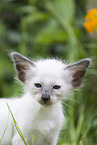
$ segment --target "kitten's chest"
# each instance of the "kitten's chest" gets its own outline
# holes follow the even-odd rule
[[[41,132],[38,130],[34,130],[32,134],[33,141],[35,145],[41,145],[50,144],[50,132],[44,132],[46,133]]]
[[[41,110],[38,115],[37,115],[33,121],[33,130],[38,130],[38,131],[43,133],[48,132],[56,127],[57,122],[58,120],[57,121],[57,116],[56,115],[51,113],[51,111],[49,114],[49,111],[45,112],[47,111]]]
[[[40,113],[42,114],[38,115],[34,121],[33,125],[32,134],[34,142],[35,145],[44,145],[45,143],[49,144],[51,143],[49,143],[50,139],[51,132],[55,130],[57,126],[56,118],[55,121],[53,117],[55,117],[48,114],[44,114]]]

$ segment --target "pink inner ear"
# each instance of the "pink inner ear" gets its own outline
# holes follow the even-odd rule
[[[24,66],[20,64],[16,64],[17,73],[19,80],[23,82],[24,84],[26,77],[26,71],[28,70],[28,66],[26,65],[24,65]]]
[[[73,87],[77,87],[81,85],[82,79],[84,76],[89,65],[91,60],[87,58],[82,60],[81,60],[77,62],[67,66],[67,68],[70,72],[70,74],[72,77],[71,83]]]
[[[26,74],[29,69],[29,65],[27,64],[23,64],[22,62],[22,64],[18,62],[18,64],[16,64],[17,73],[19,80],[23,82],[24,83],[26,78]]]
[[[19,72],[28,70],[29,69],[29,65],[25,64],[18,63],[17,65],[16,63],[16,68]]]
[[[81,85],[82,79],[85,74],[86,70],[85,69],[83,70],[79,70],[75,71],[72,77],[73,77],[72,82],[73,87],[77,87]]]
[[[13,59],[16,69],[17,75],[19,80],[24,83],[27,77],[27,73],[30,69],[30,65],[34,67],[35,66],[33,62],[27,58],[23,56],[16,52],[12,52],[11,55]]]

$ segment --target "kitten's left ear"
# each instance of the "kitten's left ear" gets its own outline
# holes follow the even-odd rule
[[[11,55],[12,58],[14,62],[17,74],[18,79],[23,83],[25,82],[27,75],[27,74],[31,67],[32,65],[34,67],[35,66],[33,62],[27,58],[16,52],[12,52]]]
[[[68,69],[70,73],[70,74],[72,81],[71,79],[71,83],[73,87],[73,88],[77,87],[81,85],[82,79],[84,76],[89,65],[91,61],[91,59],[87,58],[85,59],[83,59],[73,64],[67,66],[65,69]]]

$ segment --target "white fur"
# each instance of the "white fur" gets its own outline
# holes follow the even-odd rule
[[[8,110],[6,103],[7,102],[22,132],[27,143],[27,145],[32,145],[32,137],[33,135],[34,143],[36,145],[57,145],[57,141],[59,134],[60,129],[61,129],[64,118],[63,114],[62,107],[60,100],[66,97],[69,92],[72,88],[72,86],[70,82],[71,79],[69,75],[69,70],[65,70],[66,65],[60,61],[54,59],[50,60],[51,59],[47,59],[45,60],[41,60],[35,63],[36,67],[34,67],[30,65],[30,70],[27,76],[26,81],[24,85],[24,94],[21,98],[11,99],[1,99],[0,102],[0,139],[2,135],[7,124],[7,128],[4,137],[0,145],[10,145],[11,142],[12,144],[13,145],[24,145],[24,144],[17,132],[14,126],[14,124],[12,118],[9,111]],[[61,86],[62,87],[58,90],[52,90],[51,99],[52,104],[50,105],[43,105],[39,103],[42,94],[42,90],[34,87],[36,86],[33,85],[37,82],[38,82],[42,84],[43,86],[51,89],[52,86],[56,85],[56,84]]]

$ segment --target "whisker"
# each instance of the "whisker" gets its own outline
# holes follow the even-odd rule
[[[74,110],[71,106],[62,101],[63,104],[67,106],[73,110]]]
[[[79,101],[72,99],[65,98],[62,100],[70,100],[75,102],[80,103]]]
[[[63,112],[66,116],[69,120],[70,118],[64,109]]]

